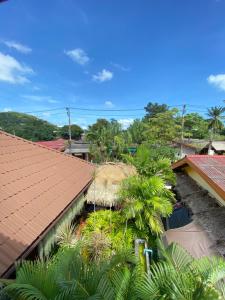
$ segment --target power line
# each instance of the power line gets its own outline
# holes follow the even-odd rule
[[[78,108],[72,107],[69,109],[73,110],[88,111],[107,111],[111,112],[116,111],[142,111],[146,109],[142,108],[128,109],[98,109],[82,108]]]
[[[65,110],[65,107],[61,107],[63,108],[58,108],[48,109],[35,111],[23,112],[21,113],[29,114],[36,113],[49,112],[59,110]]]
[[[106,109],[90,108],[74,107],[69,107],[70,109],[71,110],[88,111],[107,112],[128,111],[145,111],[145,108],[140,108],[122,109]],[[61,107],[59,108],[46,109],[42,110],[32,111],[22,112],[28,114],[36,113],[51,112],[51,111],[64,110],[67,108],[65,107]],[[167,107],[170,107],[168,108],[175,107],[181,107],[184,105],[172,105]]]

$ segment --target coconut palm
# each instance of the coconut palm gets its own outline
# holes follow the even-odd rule
[[[212,134],[215,135],[218,131],[219,130],[223,128],[223,121],[222,123],[223,115],[221,115],[225,112],[225,108],[220,106],[216,106],[208,109],[208,111],[207,115],[208,115],[210,119],[209,120],[209,129],[213,130],[212,131]]]
[[[151,277],[147,275],[142,279],[138,287],[138,293],[143,300],[170,299],[195,300],[209,300],[224,299],[225,262],[223,258],[215,257],[204,257],[200,259],[195,259],[190,255],[186,251],[176,244],[172,244],[165,250],[162,253],[164,259],[153,266],[151,270]]]
[[[148,178],[143,177],[139,176],[133,176],[123,181],[119,194],[121,202],[123,209],[123,213],[126,219],[129,220],[133,219],[136,226],[138,230],[145,230],[146,228],[150,228],[151,232],[157,234],[162,233],[163,229],[161,219],[161,217],[165,217],[169,216],[172,212],[172,202],[174,199],[173,193],[165,187],[164,181],[160,178],[155,176]]]

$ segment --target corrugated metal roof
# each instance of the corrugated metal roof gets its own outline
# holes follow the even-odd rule
[[[94,168],[91,164],[79,159],[47,148],[0,131],[0,232],[0,277],[21,255],[48,227],[87,185],[91,181]]]
[[[188,165],[194,168],[208,183],[224,200],[225,202],[225,156],[221,155],[189,155],[178,161],[173,164],[171,168],[176,169],[186,165]]]
[[[212,143],[212,147],[217,151],[225,151],[225,141],[213,141]]]
[[[66,146],[67,140],[61,139],[56,139],[58,140],[46,141],[41,141],[35,142],[38,144],[42,146],[44,146],[48,148],[60,151],[63,151],[64,150]]]

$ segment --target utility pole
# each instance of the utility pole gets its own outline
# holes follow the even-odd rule
[[[68,127],[69,141],[69,148],[71,151],[71,141],[72,143],[71,134],[71,121],[70,108],[68,107],[66,107],[66,110],[68,118]]]
[[[186,104],[184,104],[182,110],[182,116],[181,131],[181,144],[180,155],[182,159],[183,153],[183,148],[182,150],[184,139],[184,126],[185,118],[184,118],[186,110]]]

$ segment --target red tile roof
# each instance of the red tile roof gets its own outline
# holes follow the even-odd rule
[[[40,146],[36,144],[0,131],[0,232],[0,276],[4,274],[9,267],[32,245],[38,237],[44,233],[51,223],[57,219],[79,194],[82,190],[86,188],[91,181],[94,168],[91,164],[77,158]]]
[[[55,150],[62,151],[64,150],[67,142],[67,140],[61,139],[56,139],[58,140],[48,141],[41,141],[35,142],[38,144]]]
[[[188,165],[194,169],[221,197],[225,200],[225,156],[221,155],[189,155],[178,161],[173,164],[172,167],[175,170],[184,166]]]

